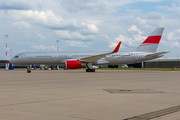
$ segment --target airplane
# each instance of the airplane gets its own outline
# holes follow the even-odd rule
[[[127,64],[140,63],[144,61],[153,59],[165,56],[163,55],[170,52],[160,52],[156,53],[157,48],[161,39],[164,28],[156,28],[147,38],[139,47],[132,51],[126,52],[118,52],[121,44],[121,40],[118,44],[115,49],[111,52],[107,52],[87,51],[89,52],[82,51],[76,52],[78,51],[70,52],[66,52],[62,51],[56,52],[26,52],[20,53],[14,56],[9,62],[12,64],[27,65],[27,73],[31,73],[30,65],[50,65],[54,64],[59,65],[61,64],[66,66],[65,69],[77,69],[82,67],[82,65],[85,65],[87,69],[86,68],[86,72],[95,72],[95,68],[94,70],[92,66],[95,65],[106,65],[123,64]]]

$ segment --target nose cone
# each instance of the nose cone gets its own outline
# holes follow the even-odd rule
[[[9,60],[9,63],[14,64],[14,62],[13,58]]]
[[[22,64],[22,56],[21,58],[22,54],[21,56],[22,53],[15,55],[11,60],[10,58],[9,63],[14,64]]]
[[[9,60],[9,63],[14,64],[18,64],[19,63],[18,59],[14,58],[13,58]]]

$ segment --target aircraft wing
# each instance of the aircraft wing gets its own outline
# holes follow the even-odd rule
[[[120,47],[121,43],[121,40],[116,47],[113,52],[106,53],[92,56],[80,59],[80,61],[85,62],[96,62],[101,59],[106,57],[108,55],[115,53],[117,53]]]
[[[146,57],[151,57],[160,55],[165,54],[170,52],[160,52],[158,53],[157,53],[146,55]]]

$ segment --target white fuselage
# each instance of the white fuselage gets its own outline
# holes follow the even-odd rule
[[[47,65],[52,64],[66,64],[64,63],[68,60],[80,60],[80,59],[92,56],[102,54],[107,52],[99,52],[95,51],[89,52],[64,52],[60,51],[62,52],[28,52],[20,53],[10,60],[10,63],[14,64],[29,65],[38,65],[43,64]],[[143,61],[144,61],[161,57],[163,55],[158,56],[148,57],[145,56],[153,53],[148,52],[144,52],[138,51],[136,52],[119,52],[109,55],[104,58],[99,59],[97,62],[95,62],[91,63],[94,65],[107,65],[122,64],[126,64],[139,63]]]

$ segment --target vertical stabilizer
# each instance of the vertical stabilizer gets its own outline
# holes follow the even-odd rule
[[[148,38],[134,51],[143,51],[152,52],[156,52],[158,46],[163,32],[164,30],[164,28],[156,28],[150,35],[149,37],[148,35]]]

